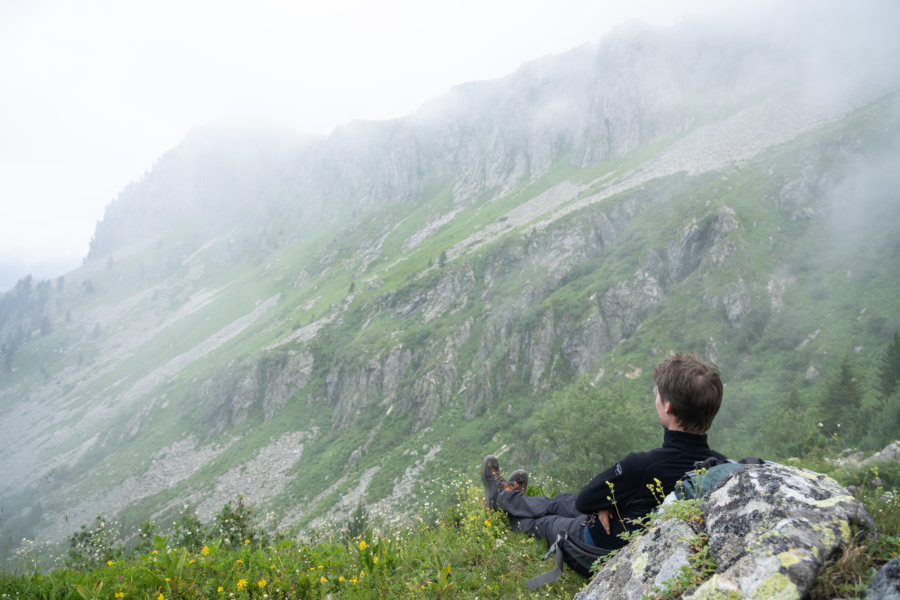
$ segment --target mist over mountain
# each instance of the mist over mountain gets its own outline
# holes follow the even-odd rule
[[[778,458],[840,444],[877,448],[900,427],[899,398],[878,386],[881,356],[900,324],[900,240],[896,215],[900,206],[900,80],[897,6],[886,3],[793,5],[780,13],[746,14],[664,28],[629,25],[589,45],[529,63],[503,79],[463,84],[407,117],[387,122],[354,122],[325,137],[310,137],[269,124],[223,123],[197,128],[108,206],[83,265],[57,280],[22,279],[0,301],[3,538],[60,541],[101,512],[129,522],[165,521],[188,503],[205,519],[237,495],[303,529],[342,517],[361,502],[374,513],[397,516],[414,509],[431,473],[470,469],[489,451],[576,483],[616,456],[657,443],[658,427],[647,408],[653,366],[670,351],[696,351],[720,364],[727,386],[725,405],[710,436],[724,453]],[[853,394],[829,404],[843,363],[854,372]]]
[[[54,274],[65,273],[78,265],[81,261],[78,260],[74,261],[43,261],[35,263],[26,263],[15,261],[0,262],[0,293],[11,290],[21,278],[21,272],[30,273],[34,278],[45,279],[53,278]]]

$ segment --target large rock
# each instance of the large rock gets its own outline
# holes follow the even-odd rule
[[[630,598],[640,599],[646,596],[652,587],[662,587],[667,580],[677,576],[682,566],[688,564],[688,558],[693,552],[689,540],[698,533],[698,525],[673,519],[663,522],[640,537],[616,555],[586,589],[575,596],[576,600],[595,600],[611,598]]]
[[[892,460],[900,460],[900,439],[887,445],[882,451],[877,452],[867,459],[862,461],[862,465]]]
[[[884,565],[872,578],[869,583],[865,596],[867,600],[900,600],[900,557],[896,557]]]
[[[871,529],[875,524],[860,502],[834,480],[819,473],[781,465],[749,465],[735,471],[706,496],[703,506],[704,524],[665,521],[618,553],[577,596],[576,600],[640,599],[662,589],[665,582],[690,565],[688,557],[692,552],[690,537],[705,532],[708,537],[708,552],[715,562],[715,573],[700,585],[686,591],[682,598],[768,598],[797,599],[805,597],[824,561],[850,540],[855,529]]]

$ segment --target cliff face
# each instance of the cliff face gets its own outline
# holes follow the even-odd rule
[[[17,534],[58,540],[67,533],[54,511],[79,524],[102,512],[138,519],[167,516],[185,501],[202,508],[204,519],[238,492],[284,514],[287,522],[306,526],[362,499],[394,515],[414,500],[426,467],[461,468],[491,445],[538,462],[550,452],[532,439],[534,412],[576,383],[636,385],[625,408],[640,412],[654,362],[671,350],[695,350],[745,375],[773,354],[788,353],[774,379],[803,381],[809,369],[823,369],[853,334],[855,345],[874,348],[896,320],[895,283],[879,275],[897,266],[890,229],[898,121],[896,79],[857,61],[836,62],[831,76],[849,77],[826,100],[809,97],[808,55],[773,34],[686,25],[679,28],[622,30],[593,45],[536,61],[501,80],[467,84],[396,122],[351,124],[320,140],[259,129],[199,129],[108,207],[85,265],[57,282],[24,283],[3,298],[1,328],[6,369],[0,392],[4,446],[0,468],[7,476],[2,498]],[[743,411],[764,410],[753,398],[745,398],[721,418],[726,439],[739,437]],[[835,320],[853,322],[851,333],[811,335]],[[847,246],[820,245],[840,230]],[[44,517],[29,509],[39,495]]]
[[[462,384],[466,418],[477,416],[495,403],[510,382],[525,380],[536,393],[560,378],[586,374],[598,358],[635,333],[638,327],[665,303],[667,289],[694,274],[701,278],[727,260],[741,243],[742,227],[732,209],[723,206],[677,226],[673,239],[661,248],[652,249],[633,273],[624,273],[621,279],[586,284],[596,288],[575,310],[554,310],[551,296],[572,279],[589,279],[594,265],[616,252],[616,234],[659,202],[653,191],[631,201],[629,212],[612,211],[612,218],[599,207],[583,211],[576,219],[564,220],[485,253],[482,264],[461,263],[450,265],[400,294],[359,308],[368,321],[386,320],[417,323],[451,322],[439,338],[428,337],[412,348],[401,344],[378,350],[365,361],[356,356],[337,358],[327,373],[327,399],[336,406],[335,419],[343,425],[353,421],[369,401],[384,401],[414,414],[419,427],[426,427]],[[739,279],[721,290],[721,297],[709,301],[728,305],[728,320],[733,329],[741,329],[750,310],[748,294]],[[467,345],[475,349],[470,363],[461,360],[461,349]],[[453,318],[471,313],[472,306],[478,306],[479,324],[475,325],[472,318]],[[516,297],[505,296],[507,289],[517,289]],[[404,380],[412,385],[398,387]]]

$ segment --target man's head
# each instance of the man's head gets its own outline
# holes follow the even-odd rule
[[[661,362],[654,371],[654,378],[660,399],[664,405],[668,403],[667,412],[674,416],[681,428],[692,433],[705,433],[710,427],[721,405],[723,394],[723,387],[717,366],[713,363],[705,361],[694,354],[678,354]]]

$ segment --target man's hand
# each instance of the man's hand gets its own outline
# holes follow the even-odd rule
[[[611,535],[610,520],[612,511],[609,509],[604,509],[606,510],[601,510],[596,513],[598,519],[601,524],[608,535]]]

